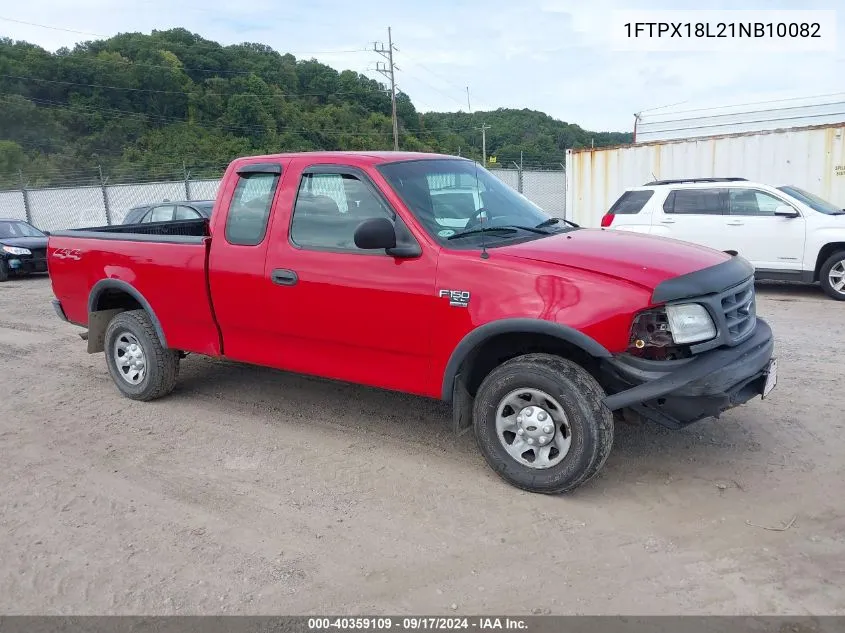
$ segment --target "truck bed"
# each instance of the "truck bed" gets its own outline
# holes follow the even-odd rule
[[[210,241],[208,221],[204,219],[87,228],[53,232],[48,241],[48,267],[54,294],[68,320],[87,328],[90,312],[110,309],[129,294],[141,308],[152,309],[163,337],[171,348],[217,356],[220,350],[219,334],[213,314],[207,283],[207,260]]]
[[[202,238],[210,236],[208,219],[179,220],[163,222],[104,226],[66,230],[54,232],[53,236],[74,237],[91,237],[95,239],[130,239],[134,241],[152,241],[186,243],[202,243]],[[184,240],[180,238],[194,238],[189,240]]]

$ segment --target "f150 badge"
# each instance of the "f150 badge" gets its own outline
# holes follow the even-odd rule
[[[449,297],[449,305],[455,307],[468,307],[471,295],[470,291],[458,290],[450,290],[444,289],[439,291],[439,298]]]

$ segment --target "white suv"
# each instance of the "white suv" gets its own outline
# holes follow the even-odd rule
[[[755,266],[757,279],[802,281],[809,283],[819,281],[824,291],[834,299],[845,300],[845,210],[795,186],[774,187],[740,178],[708,178],[684,180],[660,180],[626,190],[602,218],[601,227],[653,234],[686,241],[743,256]]]

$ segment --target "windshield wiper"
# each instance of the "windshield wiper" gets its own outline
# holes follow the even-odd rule
[[[522,225],[509,224],[507,225],[498,225],[486,228],[482,227],[466,230],[455,234],[448,237],[447,240],[450,240],[470,235],[495,231],[510,233],[514,233],[520,230],[526,231],[542,235],[550,235],[550,233],[537,227],[524,226]]]
[[[509,234],[518,232],[516,228],[499,226],[495,226],[497,227],[469,229],[452,235],[445,239],[450,240],[481,233],[486,233],[495,231],[504,232]]]
[[[575,228],[580,228],[580,225],[565,219],[555,218],[551,218],[537,225],[535,228],[542,228],[546,227],[563,222]]]
[[[540,227],[533,227],[521,225],[510,224],[506,225],[499,225],[494,228],[500,228],[498,227],[516,229],[532,232],[537,234],[546,235],[550,235],[550,232],[544,230]]]

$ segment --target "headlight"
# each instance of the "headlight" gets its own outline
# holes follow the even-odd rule
[[[687,344],[705,341],[714,338],[717,333],[715,325],[707,310],[701,304],[680,304],[667,306],[665,309],[673,339],[676,344]]]
[[[4,245],[2,248],[7,253],[14,255],[31,255],[31,251],[29,249]]]
[[[701,304],[680,304],[647,310],[637,314],[633,321],[628,352],[639,357],[655,360],[669,360],[689,357],[690,352],[687,345],[713,339],[717,333],[715,325],[706,309]]]

